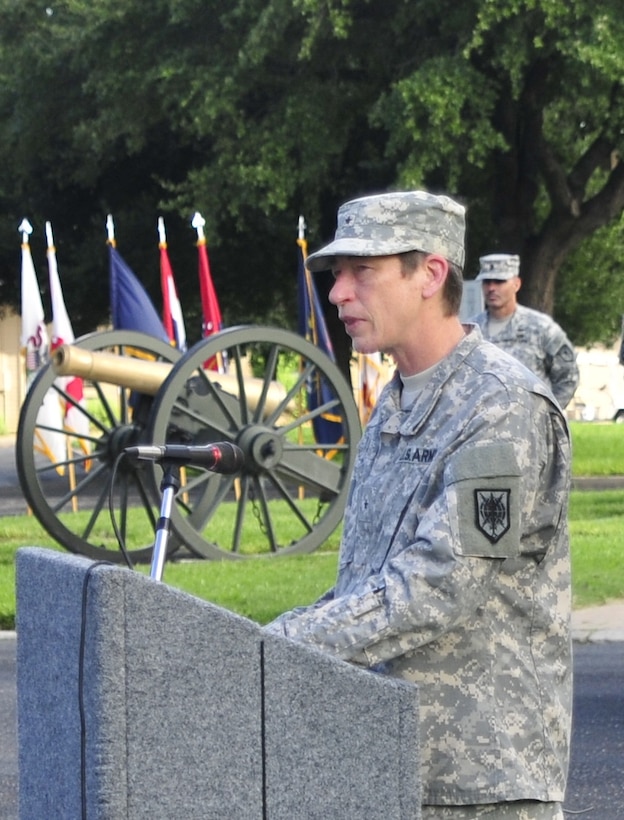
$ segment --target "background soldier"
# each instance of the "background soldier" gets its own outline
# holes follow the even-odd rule
[[[486,309],[473,319],[480,327],[484,336],[517,358],[550,386],[561,407],[565,408],[573,397],[579,382],[579,373],[574,348],[562,328],[549,315],[518,304],[517,293],[521,287],[519,255],[491,254],[480,258],[480,270],[476,280],[481,281]]]

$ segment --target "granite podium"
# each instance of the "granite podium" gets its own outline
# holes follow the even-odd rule
[[[38,547],[24,547],[17,552],[17,658],[19,797],[20,820],[60,818],[174,820],[306,820],[310,818],[345,820],[417,820],[420,816],[418,697],[417,688],[355,667],[289,641],[267,635],[251,621],[128,569]]]

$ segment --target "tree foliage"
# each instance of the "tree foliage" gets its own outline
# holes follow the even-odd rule
[[[52,220],[69,311],[78,333],[107,320],[105,214],[114,214],[119,248],[159,305],[156,217],[165,216],[170,250],[191,337],[199,335],[197,267],[190,217],[198,209],[205,218],[212,268],[226,323],[259,322],[295,327],[296,232],[299,213],[305,214],[312,249],[332,235],[337,204],[350,197],[398,187],[421,187],[451,193],[468,206],[468,277],[476,273],[479,255],[497,250],[521,253],[524,302],[556,314],[578,341],[603,340],[618,333],[624,296],[614,277],[604,277],[605,303],[585,299],[587,281],[604,281],[591,270],[598,242],[601,271],[616,270],[618,225],[624,205],[623,128],[624,25],[619,1],[555,0],[283,0],[49,0],[0,0],[0,138],[1,266],[0,302],[18,302],[18,227],[25,214],[41,232],[32,242],[42,259],[43,221]],[[347,338],[332,327],[339,349],[348,356]]]

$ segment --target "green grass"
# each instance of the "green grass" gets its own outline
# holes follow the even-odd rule
[[[571,539],[573,603],[576,608],[600,604],[610,600],[624,599],[624,545],[622,535],[624,511],[624,491],[618,490],[595,492],[575,492],[571,493],[569,521]]]
[[[603,423],[593,422],[570,422],[573,452],[572,469],[574,476],[595,476],[624,475],[624,425],[607,422]]]
[[[215,603],[264,624],[286,609],[311,602],[332,585],[335,577],[339,531],[312,554],[274,557],[255,557],[234,561],[175,561],[166,563],[163,580],[168,584]],[[624,598],[624,548],[622,534],[624,515],[624,490],[574,492],[570,504],[570,523],[574,606],[578,608]],[[575,422],[571,424],[573,443],[573,474],[578,475],[599,475],[624,474],[624,425]],[[15,553],[19,547],[39,545],[59,549],[33,516],[0,517],[0,629],[13,629],[15,616]],[[148,572],[150,567],[143,567],[141,571]]]
[[[267,622],[284,610],[311,602],[332,585],[336,572],[337,552],[323,549],[307,555],[250,558],[241,560],[168,562],[165,566],[163,580],[170,585],[217,604],[261,623]],[[621,536],[624,510],[624,490],[575,492],[571,494],[570,519],[574,606],[578,608],[624,597],[624,547]],[[32,515],[0,518],[0,629],[13,629],[15,613],[15,553],[20,546],[49,546],[58,550]],[[150,567],[142,567],[141,571],[148,572]]]

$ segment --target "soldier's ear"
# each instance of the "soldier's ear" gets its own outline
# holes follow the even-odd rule
[[[424,261],[424,266],[426,274],[426,280],[422,290],[422,294],[424,298],[429,298],[442,289],[449,272],[449,266],[448,262],[443,256],[436,254],[428,254]]]

